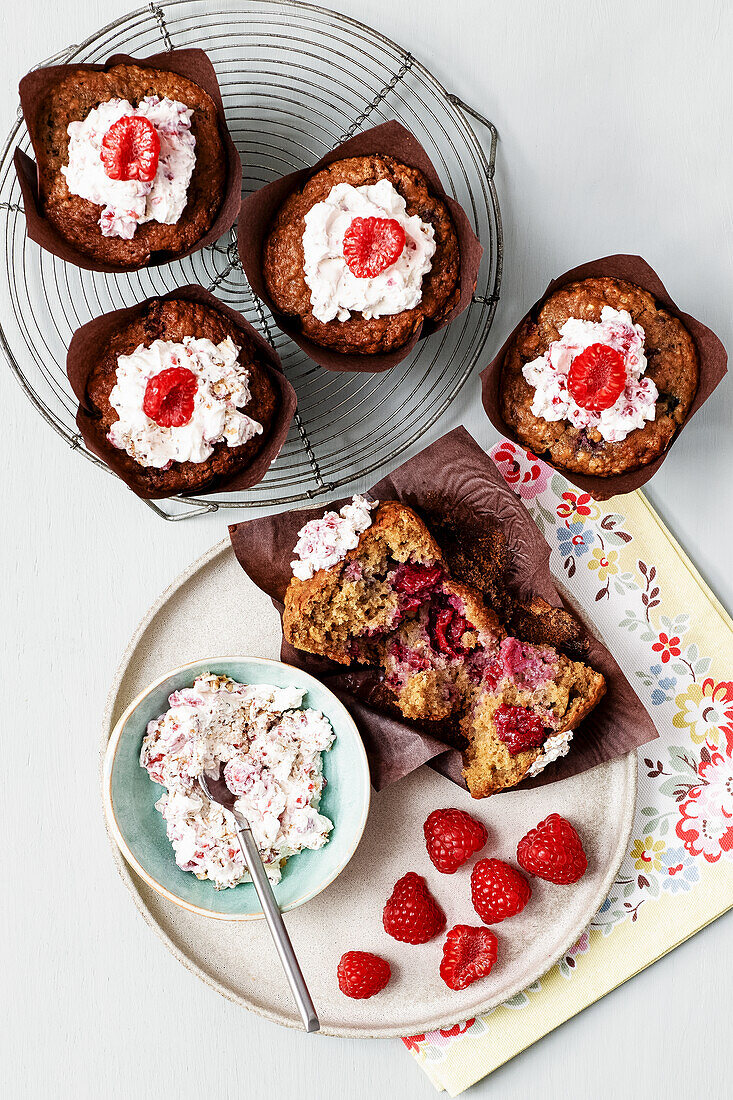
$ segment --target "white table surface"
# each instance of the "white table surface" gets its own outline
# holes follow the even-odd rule
[[[4,1018],[0,1031],[0,1092],[9,1097],[197,1097],[201,1095],[273,1098],[429,1097],[433,1088],[398,1041],[347,1041],[285,1032],[221,999],[176,963],[139,916],[113,866],[98,797],[97,755],[100,721],[108,683],[138,619],[172,578],[224,533],[225,518],[217,515],[168,526],[112,479],[72,453],[40,419],[0,361],[2,512],[0,611],[2,630],[4,788],[0,811],[4,874],[0,944]],[[490,355],[552,276],[583,260],[615,251],[638,251],[657,268],[677,302],[733,344],[731,230],[733,16],[725,0],[699,5],[660,0],[581,3],[513,0],[400,0],[339,0],[339,6],[410,48],[449,88],[488,115],[499,128],[498,184],[505,229],[506,261],[501,301],[487,351]],[[722,1098],[729,1095],[733,1064],[729,1017],[733,916],[727,916],[476,1086],[472,1096],[564,1098],[638,1096]],[[733,468],[732,391],[728,381],[698,415],[652,483],[648,496],[727,607],[733,607],[731,473]],[[17,79],[33,64],[126,11],[125,0],[29,0],[1,5],[2,129],[15,115]],[[478,381],[471,382],[443,419],[444,430],[463,422],[485,446],[496,437],[478,407]]]

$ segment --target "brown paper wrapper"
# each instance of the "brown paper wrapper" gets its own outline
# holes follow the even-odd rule
[[[517,442],[517,437],[502,418],[499,397],[501,371],[507,350],[526,321],[534,315],[551,293],[568,283],[592,277],[611,276],[634,283],[653,295],[659,304],[681,320],[691,334],[697,346],[700,372],[698,390],[688,415],[667,449],[652,463],[621,475],[606,477],[579,474],[556,466],[546,458],[541,459],[558,471],[568,480],[598,500],[605,500],[617,495],[632,492],[648,482],[665,460],[671,447],[694,415],[721,382],[727,371],[727,353],[721,341],[707,326],[679,309],[672,300],[656,272],[639,256],[620,254],[591,261],[572,269],[550,282],[545,292],[520,321],[490,364],[481,372],[483,405],[489,419],[501,434]]]
[[[283,373],[279,357],[272,347],[240,314],[223,303],[207,290],[197,285],[190,285],[159,296],[154,296],[136,305],[104,314],[90,321],[75,332],[68,348],[66,365],[67,375],[79,403],[76,422],[87,448],[107,465],[142,499],[161,499],[173,494],[152,490],[134,477],[121,461],[124,452],[114,447],[99,433],[98,421],[87,401],[87,381],[98,359],[99,350],[120,328],[140,316],[152,301],[184,300],[201,303],[217,310],[254,343],[259,359],[279,397],[278,408],[266,442],[250,464],[229,478],[220,480],[202,489],[192,489],[189,495],[201,496],[215,492],[233,492],[250,488],[262,479],[282,448],[295,413],[297,402],[295,391]]]
[[[37,130],[38,111],[48,90],[70,71],[102,72],[118,64],[130,64],[173,72],[190,80],[205,90],[217,108],[220,134],[227,160],[227,171],[224,196],[219,212],[209,231],[192,247],[180,253],[161,251],[152,253],[148,264],[110,265],[97,261],[75,248],[45,218],[39,200],[39,184],[36,163],[26,154],[16,147],[14,161],[23,199],[28,237],[47,251],[65,261],[87,270],[109,273],[120,273],[158,266],[183,258],[215,242],[236,223],[241,199],[241,161],[227,126],[220,89],[214,68],[206,53],[199,49],[178,49],[142,58],[116,53],[103,64],[73,64],[52,66],[31,71],[20,81],[19,94],[24,117],[34,149]]]
[[[416,508],[442,506],[447,514],[500,523],[510,552],[509,586],[522,603],[537,595],[556,607],[564,606],[549,569],[550,550],[523,504],[506,484],[490,459],[464,428],[456,428],[374,486],[369,495],[380,500],[397,500]],[[282,659],[310,671],[326,683],[347,705],[359,727],[369,756],[373,785],[379,790],[426,763],[464,787],[461,755],[439,739],[372,707],[368,700],[376,675],[355,665],[352,670],[294,649],[283,639]],[[535,786],[572,776],[633,750],[658,736],[651,719],[610,653],[585,623],[588,642],[587,662],[607,678],[607,694],[575,732],[570,754],[521,786]],[[307,521],[323,514],[323,506],[230,525],[230,536],[236,556],[251,580],[269,594],[280,611],[291,576],[290,563],[299,530]],[[342,498],[327,507],[337,509],[345,502]]]
[[[435,168],[422,146],[412,134],[396,121],[391,121],[359,134],[338,146],[312,166],[289,174],[247,196],[242,202],[238,228],[238,245],[241,262],[253,290],[268,306],[278,326],[315,362],[327,369],[338,371],[381,372],[395,366],[410,354],[418,340],[442,328],[456,318],[470,305],[476,285],[483,249],[459,203],[445,192]],[[277,211],[289,195],[302,187],[307,180],[334,161],[377,153],[384,154],[421,171],[429,183],[431,191],[445,202],[450,212],[458,238],[460,257],[460,299],[453,309],[439,324],[426,320],[408,343],[388,354],[370,355],[344,354],[321,346],[302,335],[298,321],[280,312],[268,294],[262,272],[262,255],[265,238]]]

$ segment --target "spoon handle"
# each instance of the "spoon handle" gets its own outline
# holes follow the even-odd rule
[[[254,884],[264,914],[302,1019],[305,1030],[310,1033],[318,1031],[320,1027],[319,1020],[272,889],[251,831],[249,824],[241,815],[236,814],[237,834],[244,859]]]

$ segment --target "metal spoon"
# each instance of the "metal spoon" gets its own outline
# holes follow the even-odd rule
[[[237,835],[244,859],[257,893],[265,917],[301,1016],[305,1030],[309,1033],[318,1031],[320,1027],[319,1020],[287,931],[248,821],[234,806],[237,797],[228,789],[222,775],[222,764],[218,778],[202,775],[197,782],[207,797],[232,813],[237,827]]]

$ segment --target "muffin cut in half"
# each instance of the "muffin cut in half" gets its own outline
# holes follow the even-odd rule
[[[454,728],[465,740],[464,773],[471,795],[481,798],[513,785],[544,767],[543,756],[591,711],[605,693],[605,678],[581,661],[573,660],[550,645],[525,642],[507,633],[495,611],[486,606],[477,588],[454,579],[445,556],[423,521],[409,508],[395,501],[378,505],[371,524],[341,561],[303,581],[293,577],[286,594],[283,626],[286,639],[297,648],[346,664],[357,663],[381,668],[380,701],[410,720]],[[532,614],[542,613],[537,603]]]

